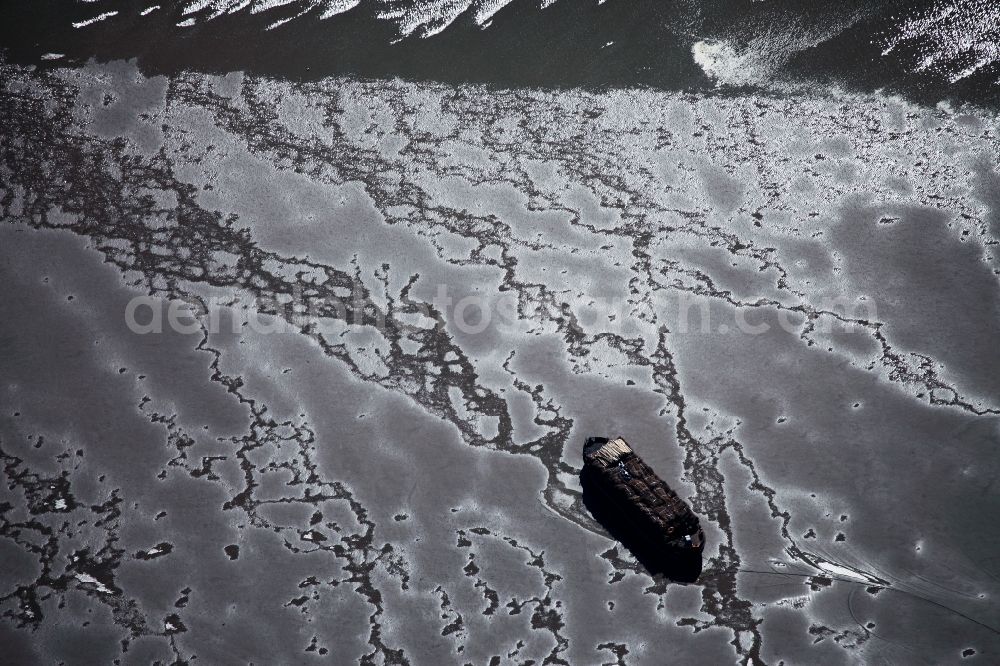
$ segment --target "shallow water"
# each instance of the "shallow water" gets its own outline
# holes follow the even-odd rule
[[[709,90],[719,85],[783,90],[832,86],[858,92],[891,91],[932,106],[942,99],[997,107],[1000,55],[997,46],[1000,10],[992,0],[779,0],[764,2],[741,0],[369,0],[188,0],[172,3],[109,0],[8,2],[0,29],[0,41],[9,62],[47,66],[136,59],[146,73],[174,74],[191,69],[222,74],[237,70],[267,76],[315,81],[334,74],[509,86],[616,88],[640,86],[671,90]]]

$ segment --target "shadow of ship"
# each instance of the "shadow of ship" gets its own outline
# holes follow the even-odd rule
[[[646,533],[647,528],[641,529],[618,508],[614,505],[606,493],[594,479],[593,473],[585,466],[580,476],[583,493],[583,502],[595,520],[606,530],[610,537],[617,541],[632,554],[639,563],[653,576],[663,575],[673,581],[681,583],[690,583],[696,581],[702,570],[702,553],[678,550],[665,550],[659,547],[655,547]]]

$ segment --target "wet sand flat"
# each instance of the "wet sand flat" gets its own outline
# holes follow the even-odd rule
[[[998,504],[1000,189],[997,116],[987,108],[921,105],[890,93],[541,89],[335,76],[300,82],[249,73],[144,73],[131,61],[61,68],[0,67],[0,300],[0,446],[5,482],[0,489],[0,639],[16,663],[450,663],[946,663],[997,658]],[[580,492],[581,446],[593,434],[622,435],[699,514],[707,539],[701,576],[685,585],[650,573],[589,514]]]

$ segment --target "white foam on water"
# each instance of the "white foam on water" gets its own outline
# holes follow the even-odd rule
[[[250,2],[250,0],[241,0],[238,8],[234,10],[227,10],[223,13],[233,13],[241,10],[249,6],[251,13],[256,14],[295,3],[298,0],[261,0],[257,2]],[[308,11],[314,7],[315,3],[306,3],[306,8],[301,11],[299,15]]]
[[[910,65],[912,71],[932,73],[953,83],[973,75],[988,66],[1000,64],[1000,4],[995,0],[939,0],[932,8],[908,20],[902,22],[882,42],[882,56],[890,55],[902,46],[916,51],[915,62]]]
[[[739,53],[727,42],[723,40],[701,40],[692,45],[692,54],[695,62],[717,85],[726,84],[735,85],[744,84],[754,79],[754,70],[749,61],[749,57]]]
[[[385,9],[377,14],[378,18],[391,20],[397,23],[400,34],[404,37],[412,35],[419,30],[422,36],[429,37],[439,33],[449,26],[455,19],[469,8],[472,3],[467,0],[425,0],[412,6]],[[492,16],[501,7],[496,7],[488,14]],[[505,5],[506,1],[500,0]]]
[[[320,19],[327,19],[339,14],[347,12],[360,4],[360,0],[333,0],[326,3],[326,6],[320,15]]]
[[[465,12],[470,12],[473,22],[482,27],[488,27],[494,15],[509,4],[512,0],[423,0],[403,7],[394,0],[372,0],[379,9],[376,13],[377,18],[391,21],[396,24],[401,39],[412,36],[430,37],[443,31]],[[361,0],[185,0],[181,14],[186,20],[178,25],[186,27],[243,11],[258,14],[293,4],[300,10],[292,16],[280,18],[268,25],[266,29],[270,30],[317,10],[319,19],[328,19],[351,10],[361,4]],[[141,10],[140,15],[144,16],[160,8],[159,4]],[[545,9],[557,0],[539,0],[539,6]],[[109,17],[118,12],[110,12],[90,22]],[[605,0],[597,0],[600,5]],[[86,22],[76,27],[82,27]]]
[[[185,6],[182,15],[185,16],[199,12],[213,5],[213,4],[218,5],[212,0],[190,0]]]
[[[503,8],[509,4],[510,0],[482,0],[476,3],[476,8],[474,11],[474,19],[476,23],[482,27],[487,27],[491,21],[493,16]]]
[[[72,27],[79,29],[117,15],[118,11],[114,11],[106,12],[87,20],[72,23]]]
[[[289,18],[282,19],[274,22],[266,26],[265,30],[269,31],[281,26],[297,17],[287,17]]]

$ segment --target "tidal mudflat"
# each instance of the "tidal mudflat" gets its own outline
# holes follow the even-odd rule
[[[997,115],[985,107],[920,104],[888,92],[540,88],[333,75],[303,82],[241,72],[154,74],[120,60],[62,67],[4,64],[0,70],[0,300],[0,456],[5,474],[0,490],[0,639],[16,663],[354,663],[381,664],[944,663],[995,660],[1000,649],[998,498],[1000,399],[1000,187]],[[623,435],[698,513],[707,539],[701,576],[687,584],[652,575],[596,522],[581,500],[582,441],[593,434]]]

